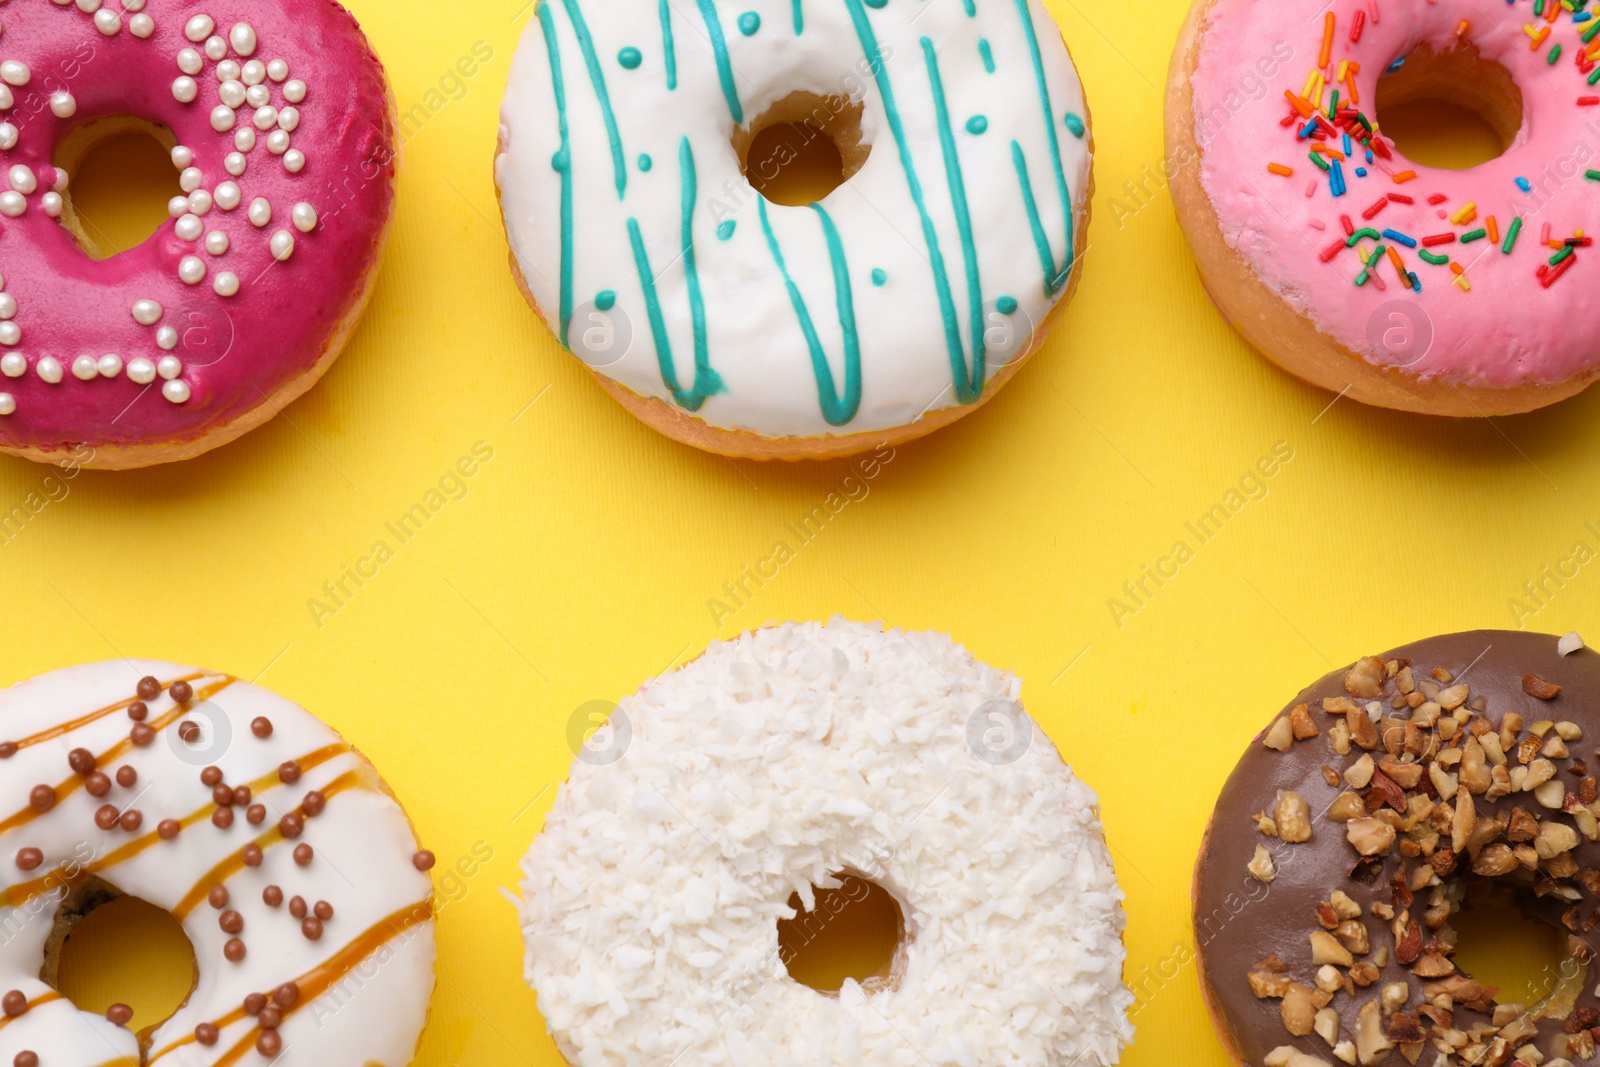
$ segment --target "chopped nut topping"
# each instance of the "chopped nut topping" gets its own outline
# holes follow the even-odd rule
[[[1373,856],[1387,853],[1394,843],[1395,837],[1395,829],[1387,823],[1373,817],[1364,817],[1350,820],[1346,826],[1347,836],[1350,842],[1362,856]]]
[[[1334,936],[1323,930],[1313,930],[1309,935],[1312,954],[1312,961],[1314,965],[1330,964],[1335,966],[1346,967],[1353,965],[1354,959],[1350,951],[1341,944]]]
[[[1547,701],[1555,698],[1561,691],[1561,687],[1548,682],[1531,673],[1523,675],[1522,684],[1523,691],[1528,695],[1538,699]]]
[[[1262,742],[1265,747],[1286,753],[1293,745],[1293,733],[1291,724],[1287,718],[1280,717],[1271,724],[1263,738]]]
[[[1291,1035],[1304,1037],[1311,1034],[1316,1010],[1312,997],[1312,990],[1306,986],[1299,983],[1291,983],[1280,1001],[1280,1015],[1286,1028]]]
[[[1368,699],[1380,696],[1387,671],[1381,659],[1369,656],[1358,660],[1347,674],[1344,680],[1345,689],[1353,696]]]
[[[1252,861],[1247,866],[1248,873],[1259,882],[1270,883],[1274,880],[1276,873],[1275,865],[1271,855],[1263,845],[1257,843]]]
[[[1311,840],[1312,830],[1309,805],[1298,793],[1291,791],[1278,791],[1273,811],[1273,820],[1280,838],[1286,842],[1296,843]]]

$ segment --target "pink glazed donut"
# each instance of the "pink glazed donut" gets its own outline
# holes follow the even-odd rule
[[[1551,0],[1331,0],[1198,0],[1180,37],[1167,92],[1167,144],[1175,205],[1211,298],[1247,340],[1280,365],[1309,382],[1371,404],[1434,415],[1488,416],[1532,410],[1579,393],[1600,374],[1600,339],[1579,325],[1600,272],[1591,237],[1600,226],[1600,154],[1600,8]],[[1428,167],[1407,158],[1382,131],[1383,108],[1415,100],[1446,100],[1480,113],[1505,147],[1500,157],[1462,171]]]
[[[130,468],[195,456],[255,428],[312,385],[336,357],[369,297],[392,210],[396,165],[392,106],[381,65],[351,15],[331,0],[155,0],[16,1],[0,9],[0,450],[40,461],[89,453],[88,467]],[[149,128],[170,147],[182,192],[169,203],[170,220],[140,246],[97,262],[67,192],[68,172],[94,143],[131,127]]]

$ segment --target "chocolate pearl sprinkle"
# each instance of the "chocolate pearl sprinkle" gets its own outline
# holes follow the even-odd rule
[[[102,773],[95,771],[85,776],[85,789],[91,796],[102,797],[108,794],[111,788],[111,779]]]
[[[321,921],[313,917],[303,919],[301,926],[303,935],[309,940],[316,941],[322,937],[323,931],[323,925]]]
[[[215,766],[208,766],[202,770],[200,777],[201,783],[209,787],[213,787],[221,783],[224,777],[221,769]]]
[[[276,1030],[263,1030],[256,1042],[256,1049],[259,1054],[268,1057],[276,1057],[282,1049],[282,1040]]]
[[[88,774],[96,769],[96,758],[88,749],[79,747],[71,750],[68,754],[68,764],[74,772],[80,774]]]
[[[213,786],[212,796],[213,802],[217,805],[223,807],[231,806],[234,801],[234,794],[232,789],[224,784],[220,783]]]
[[[280,1009],[270,1004],[264,1007],[257,1018],[258,1025],[267,1030],[276,1029],[282,1023],[282,1013]]]
[[[310,865],[313,859],[314,853],[312,847],[308,844],[303,843],[295,847],[293,854],[293,858],[295,863],[300,866],[305,867]]]
[[[297,919],[301,919],[305,917],[307,913],[307,906],[305,900],[301,897],[297,895],[290,899],[289,906],[289,911],[292,916]]]
[[[233,803],[237,806],[245,806],[249,804],[252,798],[251,788],[247,785],[241,785],[234,788],[233,793]]]
[[[185,720],[179,724],[177,733],[181,741],[188,744],[193,744],[199,742],[202,736],[202,730],[199,724],[191,720]]]
[[[273,993],[273,999],[280,1008],[289,1008],[298,1002],[300,991],[297,983],[291,981],[278,986]]]
[[[219,919],[219,926],[227,934],[237,934],[241,932],[244,926],[244,921],[242,916],[238,911],[230,909],[223,912]]]
[[[251,729],[254,736],[260,739],[265,739],[271,736],[273,732],[273,725],[270,720],[264,717],[256,717],[251,724]]]
[[[143,814],[134,808],[122,813],[119,821],[121,828],[127,832],[135,832],[142,826]]]
[[[124,788],[132,788],[136,783],[138,779],[137,771],[130,765],[125,765],[117,769],[116,776],[116,780],[118,784]]]
[[[230,899],[230,893],[224,885],[216,884],[210,890],[208,896],[208,903],[215,909],[221,910],[226,907]]]
[[[276,908],[282,904],[284,898],[282,889],[275,885],[268,885],[263,892],[263,900],[269,907]]]
[[[219,1037],[219,1031],[213,1024],[204,1022],[197,1025],[194,1031],[195,1039],[200,1045],[209,1047],[215,1045]]]
[[[325,922],[331,920],[334,914],[334,908],[326,901],[318,900],[313,908],[313,913],[316,918]]]
[[[41,784],[33,787],[30,793],[30,806],[39,811],[46,811],[53,807],[58,799],[54,788],[48,785]]]
[[[129,1005],[117,1003],[110,1006],[105,1013],[107,1019],[117,1026],[125,1026],[133,1017],[133,1010]]]
[[[300,779],[302,772],[298,764],[293,761],[287,761],[278,768],[278,777],[284,784],[293,784]]]
[[[211,819],[213,825],[220,829],[229,829],[234,823],[234,814],[231,807],[218,807],[213,813]]]
[[[37,1054],[31,1050],[22,1050],[14,1058],[13,1063],[13,1067],[39,1067],[40,1060]]]
[[[327,802],[326,796],[319,791],[313,790],[307,793],[303,799],[301,807],[305,814],[312,817],[318,816],[325,810]]]
[[[245,865],[252,868],[259,867],[263,860],[263,853],[260,847],[253,843],[246,845],[242,851],[242,860]]]
[[[143,747],[150,745],[153,741],[155,736],[154,729],[143,723],[136,723],[130,732],[130,738],[135,745]]]
[[[292,812],[283,816],[279,823],[279,829],[285,838],[296,838],[303,832],[303,820],[297,815]]]
[[[264,805],[258,804],[252,804],[246,811],[246,819],[252,825],[258,825],[264,822],[267,813]]]
[[[170,686],[168,691],[173,700],[180,704],[187,704],[193,696],[192,686],[186,681],[177,681]]]
[[[0,1000],[0,1008],[7,1017],[15,1017],[24,1013],[28,1007],[28,998],[21,990],[9,990]]]
[[[180,823],[176,820],[171,819],[162,820],[158,825],[157,832],[160,839],[169,841],[177,837],[182,828]]]
[[[96,824],[100,829],[109,831],[117,825],[121,814],[114,804],[106,804],[97,809],[94,819]]]
[[[4,742],[0,742],[0,759],[8,759],[15,755],[18,750],[18,746],[13,742],[8,741]]]
[[[247,1015],[256,1016],[262,1011],[267,1001],[266,995],[259,993],[249,993],[244,1000],[242,1006]]]
[[[139,680],[136,687],[137,694],[143,700],[151,700],[158,696],[162,690],[159,680],[152,676],[147,675]]]
[[[245,944],[239,937],[233,937],[224,945],[224,956],[230,962],[240,962],[245,958],[246,952]]]
[[[416,869],[423,872],[431,870],[436,861],[435,855],[431,851],[425,850],[420,850],[413,855],[413,864]]]
[[[43,863],[43,855],[40,849],[32,847],[27,847],[18,851],[15,860],[17,867],[25,871],[37,869]]]
[[[135,701],[127,707],[127,713],[130,719],[136,722],[141,722],[145,720],[148,714],[148,707],[143,701]]]

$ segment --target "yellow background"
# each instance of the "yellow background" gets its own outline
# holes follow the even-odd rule
[[[1455,423],[1366,409],[1292,381],[1246,349],[1205,300],[1165,192],[1160,129],[1163,81],[1182,6],[1051,0],[1087,85],[1098,149],[1091,242],[1077,299],[1037,359],[987,408],[927,441],[900,449],[810,543],[798,548],[784,528],[845,487],[853,465],[759,466],[689,451],[635,424],[555,344],[512,286],[490,170],[499,103],[527,0],[349,0],[388,67],[402,112],[421,102],[481,40],[493,55],[407,142],[397,221],[374,303],[348,351],[318,387],[261,430],[201,459],[138,473],[85,473],[0,548],[7,620],[0,669],[6,682],[83,660],[146,654],[253,676],[325,717],[370,755],[408,805],[441,875],[440,981],[419,1065],[558,1065],[523,977],[515,913],[504,895],[570,761],[567,718],[587,701],[617,698],[715,640],[768,621],[846,615],[950,632],[980,657],[1023,676],[1025,705],[1099,794],[1129,912],[1129,978],[1140,994],[1130,1065],[1221,1064],[1188,959],[1187,887],[1196,845],[1217,788],[1258,727],[1303,684],[1354,657],[1439,631],[1517,625],[1600,636],[1600,563],[1583,566],[1534,613],[1518,620],[1510,601],[1581,542],[1600,549],[1600,391],[1530,417]],[[403,547],[387,529],[481,440],[494,457]],[[1277,448],[1293,457],[1204,545],[1187,528]],[[783,539],[797,556],[719,626],[707,603]],[[316,619],[307,604],[383,539],[398,553],[335,612]],[[1192,555],[1120,619],[1107,604],[1183,540]],[[10,458],[0,463],[0,510],[39,490],[50,469]],[[443,874],[476,852],[493,859],[446,883]]]

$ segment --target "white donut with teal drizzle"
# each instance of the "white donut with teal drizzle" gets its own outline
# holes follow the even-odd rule
[[[954,418],[988,396],[1042,338],[1049,314],[1068,294],[1083,247],[1091,185],[1090,142],[1082,87],[1056,25],[1036,0],[746,0],[720,5],[711,0],[540,0],[514,60],[504,104],[496,175],[508,234],[524,290],[562,344],[629,398],[669,416],[645,420],[691,442],[703,430],[726,452],[737,439],[904,439]],[[732,138],[796,92],[859,104],[864,163],[821,201],[797,208],[766,202],[746,179]]]

